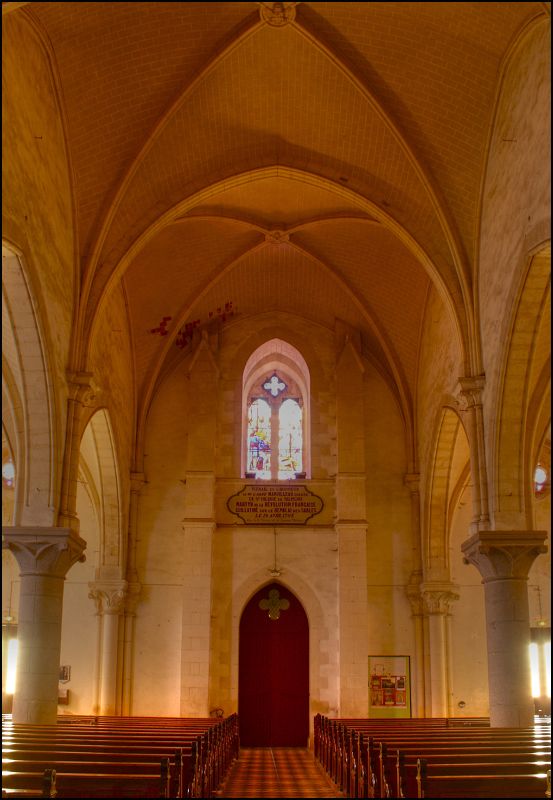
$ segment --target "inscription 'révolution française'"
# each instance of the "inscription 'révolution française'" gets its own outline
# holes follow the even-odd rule
[[[303,485],[299,486],[266,485],[247,485],[227,500],[227,507],[229,511],[237,516],[246,524],[304,524],[310,519],[322,511],[324,504],[322,498],[314,494]]]

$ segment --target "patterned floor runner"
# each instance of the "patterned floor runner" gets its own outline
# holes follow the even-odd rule
[[[328,798],[343,797],[316,761],[311,751],[300,748],[242,748],[238,759],[231,769],[225,782],[216,794],[223,798]]]

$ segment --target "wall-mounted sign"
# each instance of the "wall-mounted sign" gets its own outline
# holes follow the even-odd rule
[[[303,485],[294,486],[288,485],[262,484],[250,485],[248,484],[227,500],[227,509],[238,517],[246,524],[257,525],[268,524],[272,525],[283,524],[304,524],[310,519],[321,512],[324,506],[323,500]]]

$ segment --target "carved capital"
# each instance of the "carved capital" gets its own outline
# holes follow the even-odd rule
[[[298,2],[275,2],[271,3],[259,2],[261,20],[274,27],[282,27],[294,21],[296,14],[295,7]]]
[[[89,583],[89,598],[95,602],[98,615],[113,614],[117,615],[123,613],[125,609],[125,602],[127,598],[127,593],[128,585],[126,581],[114,580],[116,581],[98,581]]]
[[[423,606],[419,583],[415,584],[408,584],[406,588],[406,593],[411,606],[412,616],[421,616],[423,613]]]
[[[456,590],[458,587],[450,583],[436,583],[433,582],[421,584],[420,589],[423,613],[428,614],[448,615],[450,608],[450,604],[454,601],[459,599],[459,595]]]
[[[93,374],[88,372],[67,372],[68,380],[69,398],[74,401],[79,403],[84,406],[89,407],[94,406],[99,390],[93,379]]]
[[[419,493],[420,489],[420,473],[416,472],[411,473],[406,473],[404,476],[404,485],[409,488],[410,492],[414,494]]]
[[[144,472],[137,472],[131,471],[130,476],[130,488],[131,492],[140,493],[141,489],[146,481]]]
[[[14,555],[20,567],[21,576],[30,575],[42,575],[52,577],[64,578],[70,568],[78,561],[85,561],[84,551],[86,547],[86,541],[79,537],[77,533],[67,528],[51,528],[20,527],[16,528],[3,528],[3,540],[2,547],[11,551]]]
[[[547,552],[546,542],[548,534],[544,531],[479,531],[460,546],[465,558],[465,563],[473,564],[479,571],[485,583],[496,580],[514,579],[526,580],[530,569],[534,561],[539,554]]]
[[[462,410],[467,410],[474,407],[482,405],[482,393],[485,386],[485,375],[479,375],[477,376],[471,376],[461,377],[458,379],[460,387],[459,396]]]

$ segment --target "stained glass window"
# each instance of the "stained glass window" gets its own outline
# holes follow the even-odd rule
[[[2,475],[3,485],[6,487],[11,488],[14,486],[15,474],[15,470],[13,462],[9,459],[2,464]]]
[[[252,401],[248,411],[248,473],[254,473],[256,478],[271,479],[271,406],[263,399],[259,398]]]
[[[247,448],[247,460],[246,477],[269,480],[288,480],[305,477],[303,451],[303,411],[301,398],[289,396],[291,391],[297,393],[298,385],[293,381],[286,382],[275,372],[270,377],[264,378],[257,384],[256,393],[250,396],[248,409]],[[257,394],[260,389],[266,393],[263,397]]]
[[[296,399],[285,399],[282,403],[279,410],[279,443],[278,466],[278,479],[284,479],[295,478],[295,473],[302,471],[302,410]]]

